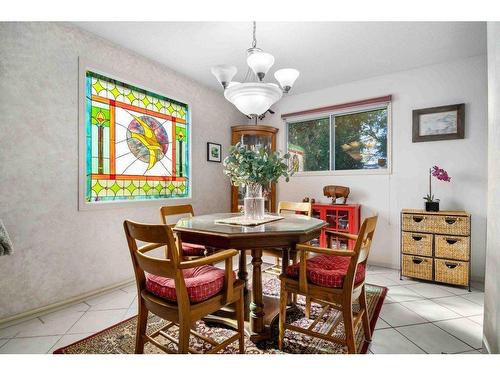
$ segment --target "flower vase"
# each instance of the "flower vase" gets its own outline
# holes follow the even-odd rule
[[[244,216],[248,219],[259,220],[264,218],[265,210],[265,199],[262,193],[262,186],[258,184],[250,184],[246,186],[244,202]]]

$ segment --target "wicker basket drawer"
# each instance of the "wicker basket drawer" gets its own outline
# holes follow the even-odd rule
[[[469,271],[469,262],[464,262],[453,260],[439,259],[435,259],[435,281],[452,284],[466,286],[468,285]]]
[[[403,214],[402,225],[404,231],[431,233],[468,236],[470,234],[469,227],[469,216],[453,216],[437,215],[415,214]]]
[[[409,232],[403,232],[402,237],[402,253],[409,254],[418,255],[432,257],[432,234],[428,234]]]
[[[402,275],[404,276],[417,278],[421,279],[432,280],[433,278],[433,265],[432,258],[414,256],[410,255],[403,255],[402,268]]]
[[[469,217],[465,216],[434,216],[435,226],[435,233],[445,234],[466,236],[470,235]]]
[[[435,257],[440,258],[445,258],[457,260],[463,260],[468,261],[470,252],[469,249],[469,237],[455,237],[451,236],[435,235]]]

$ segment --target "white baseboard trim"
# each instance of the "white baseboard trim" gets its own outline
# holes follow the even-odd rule
[[[389,264],[391,263],[379,262],[375,261],[375,262],[368,260],[368,265],[370,266],[374,266],[383,267],[396,270],[399,270],[399,265]]]
[[[82,302],[88,298],[100,295],[110,291],[111,290],[120,288],[136,280],[132,278],[127,280],[102,288],[61,301],[55,303],[14,315],[3,318],[0,319],[0,329],[11,324],[8,323],[15,321],[20,323],[29,320],[38,316],[47,314],[73,304]]]

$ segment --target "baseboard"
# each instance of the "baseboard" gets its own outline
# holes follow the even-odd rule
[[[369,266],[374,266],[383,267],[396,270],[399,270],[399,265],[396,265],[388,263],[380,262],[376,261],[374,262],[369,260],[368,263]]]
[[[73,304],[82,302],[88,298],[97,296],[118,288],[122,287],[134,281],[136,279],[132,278],[131,279],[121,282],[102,288],[89,292],[58,302],[38,308],[30,310],[25,312],[0,319],[0,328],[10,325],[8,323],[14,321],[21,322],[32,319],[34,317],[47,314]]]

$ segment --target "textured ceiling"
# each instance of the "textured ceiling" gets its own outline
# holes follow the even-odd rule
[[[298,93],[315,90],[343,83],[418,67],[486,53],[486,24],[480,22],[267,22],[257,23],[257,36],[258,46],[275,56],[275,64],[270,73],[280,68],[291,67],[299,69],[301,74],[292,93]],[[251,46],[251,22],[79,22],[78,26],[165,65],[207,86],[220,89],[217,82],[210,72],[210,66],[223,63],[238,66],[238,73],[234,80],[242,81],[246,72],[246,49]],[[275,80],[271,73],[266,80]]]

